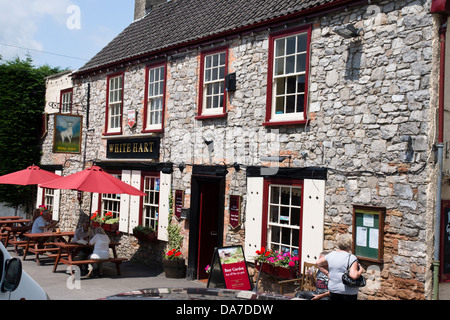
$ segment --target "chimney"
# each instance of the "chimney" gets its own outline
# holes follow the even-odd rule
[[[169,1],[167,0],[135,0],[135,8],[134,19],[135,21],[142,18],[148,13],[150,12],[153,6],[162,3]]]

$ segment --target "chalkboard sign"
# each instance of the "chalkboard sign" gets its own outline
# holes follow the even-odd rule
[[[231,246],[229,247],[215,248],[213,258],[210,269],[207,287],[210,288],[222,288],[238,290],[252,290],[252,284],[248,272],[245,258],[242,246]]]
[[[354,206],[353,225],[353,252],[359,259],[377,262],[382,262],[383,252],[383,234],[384,224],[385,208],[362,206]]]

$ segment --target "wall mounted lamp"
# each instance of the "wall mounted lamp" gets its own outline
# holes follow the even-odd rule
[[[363,28],[357,28],[352,24],[347,24],[347,25],[335,27],[333,30],[335,33],[345,38],[352,38],[361,36],[365,33],[364,32]]]
[[[262,161],[273,162],[282,162],[287,158],[289,157],[285,156],[262,156],[264,157],[260,157],[261,162]]]

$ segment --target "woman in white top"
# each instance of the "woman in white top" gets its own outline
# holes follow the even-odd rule
[[[97,227],[94,231],[94,236],[89,242],[89,244],[94,245],[94,249],[92,254],[90,255],[90,259],[97,260],[104,260],[109,259],[109,245],[110,241],[109,237],[105,233],[102,227]],[[90,277],[94,269],[93,265],[89,264],[88,268],[89,272],[87,276]],[[99,270],[99,274],[102,275],[102,267],[101,263],[98,263]]]

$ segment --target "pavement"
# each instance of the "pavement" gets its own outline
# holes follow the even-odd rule
[[[37,265],[32,256],[28,255],[26,260],[22,260],[23,269],[45,290],[51,300],[95,300],[104,298],[113,295],[129,291],[151,288],[206,288],[206,283],[198,280],[176,279],[166,278],[162,269],[158,270],[154,269],[142,264],[126,261],[121,264],[121,276],[118,276],[115,265],[111,263],[104,263],[103,277],[96,277],[88,278],[83,276],[72,278],[68,272],[68,266],[60,264],[55,273],[52,272],[54,265],[54,259],[42,259],[43,264]],[[439,292],[439,300],[450,300],[450,282],[445,283],[440,283]],[[10,245],[8,250],[12,257],[17,256]]]
[[[103,270],[103,277],[97,277],[89,278],[76,276],[75,279],[68,274],[68,266],[60,264],[55,273],[53,273],[54,259],[42,259],[43,264],[37,265],[32,256],[27,254],[27,259],[22,261],[23,269],[44,289],[51,300],[94,300],[120,293],[135,290],[150,288],[206,288],[206,283],[196,280],[192,281],[184,279],[170,279],[165,277],[163,270],[156,270],[144,265],[127,261],[121,263],[121,276],[117,275],[115,264],[111,263],[105,263]],[[8,250],[12,257],[17,256],[10,245]]]

